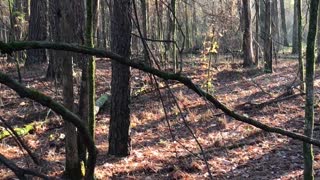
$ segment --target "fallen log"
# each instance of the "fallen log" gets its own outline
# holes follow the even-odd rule
[[[240,107],[244,107],[244,109],[261,109],[269,105],[270,105],[280,102],[290,99],[298,97],[304,95],[304,93],[297,93],[299,94],[295,94],[287,96],[280,96],[278,97],[265,102],[259,103],[248,102],[243,104],[236,109],[240,109]]]
[[[30,131],[34,130],[37,123],[40,123],[38,122],[33,122],[29,124],[28,124],[23,127],[19,127],[13,128],[13,129],[19,137],[24,136],[30,133]],[[11,134],[9,130],[2,130],[0,133],[0,141],[7,137],[11,136]]]

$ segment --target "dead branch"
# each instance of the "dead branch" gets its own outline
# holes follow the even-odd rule
[[[29,148],[23,141],[15,130],[0,116],[0,121],[4,124],[6,128],[10,130],[10,132],[14,137],[16,140],[19,146],[20,144],[21,146],[28,154],[34,162],[34,163],[38,165],[40,164],[38,158],[33,154]]]
[[[8,159],[0,153],[0,162],[12,171],[13,171],[18,178],[22,180],[27,180],[26,175],[30,175],[44,179],[54,179],[52,178],[35,171],[28,169],[24,169],[19,167],[14,163]]]
[[[259,103],[255,103],[249,102],[245,103],[245,105],[249,104],[249,107],[244,108],[247,109],[261,109],[267,106],[277,103],[290,99],[298,97],[304,95],[304,93],[297,93],[299,94],[294,94],[286,96],[282,95],[279,96],[275,98],[265,102]],[[239,105],[238,107],[240,107]],[[243,108],[243,105],[242,106]]]

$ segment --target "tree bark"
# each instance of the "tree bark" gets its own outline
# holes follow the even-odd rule
[[[264,56],[265,62],[264,71],[267,73],[272,73],[272,40],[271,23],[271,2],[268,0],[265,5],[265,28],[264,45]]]
[[[60,42],[61,38],[60,37],[59,31],[60,27],[59,17],[61,16],[59,8],[56,0],[49,0],[48,20],[49,22],[49,41],[56,42]],[[61,80],[62,72],[62,62],[57,59],[57,52],[53,50],[48,50],[48,52],[49,64],[47,69],[46,78],[50,79]]]
[[[304,135],[311,138],[313,137],[314,119],[314,87],[315,65],[315,57],[314,53],[315,49],[315,44],[317,32],[317,24],[319,4],[319,0],[311,0],[310,8],[309,29],[307,40],[306,61],[306,95],[305,116],[305,120]],[[313,148],[311,144],[303,143],[304,167],[304,178],[309,180],[314,179],[313,164],[314,159],[313,152]]]
[[[83,43],[83,38],[84,34],[83,32],[84,16],[81,9],[84,9],[84,1],[73,0],[69,1],[58,1],[58,11],[59,25],[58,33],[61,38],[60,41],[65,42],[72,43],[76,42]],[[81,172],[80,160],[78,155],[77,134],[76,127],[72,124],[66,121],[65,126],[66,142],[65,146],[66,150],[66,168],[65,170],[67,178],[72,179],[80,179],[82,175]],[[68,52],[63,51],[61,52],[56,52],[57,58],[58,60],[63,62],[62,67],[62,74],[63,96],[65,106],[71,111],[74,111],[73,72],[73,59],[76,60],[82,59],[80,55]]]
[[[47,0],[31,0],[30,5],[30,13],[29,28],[28,39],[31,40],[47,40],[48,32],[47,17]],[[33,64],[40,63],[44,63],[48,62],[46,51],[45,49],[42,49],[38,50],[31,50],[27,51],[27,58],[25,64],[27,67]]]
[[[246,67],[250,67],[254,65],[253,55],[252,36],[252,30],[251,15],[251,11],[250,4],[251,6],[250,0],[242,0],[243,7],[242,8],[242,18],[244,19],[244,23],[243,42],[243,49],[244,57],[243,66]]]
[[[119,156],[126,156],[130,154],[130,137],[129,133],[130,119],[130,111],[129,107],[130,99],[130,68],[115,61],[112,61],[112,71],[111,94],[111,105],[109,135],[109,148],[108,153],[112,155]],[[113,0],[113,5],[111,17],[111,50],[116,53],[126,58],[130,58],[130,51],[131,31],[132,27],[130,18],[131,12],[131,0]]]
[[[297,40],[298,34],[298,17],[297,6],[298,0],[294,0],[294,8],[293,23],[292,30],[293,28],[292,37],[292,54],[298,54],[299,49],[298,44],[298,38]]]
[[[259,50],[259,42],[260,36],[259,38],[260,32],[259,24],[260,22],[260,13],[259,0],[255,0],[255,6],[256,14],[255,31],[256,29],[255,36],[255,64],[258,68],[259,64],[259,55],[260,57]]]
[[[276,42],[272,44],[274,44],[274,49],[275,55],[277,54],[279,47],[278,43],[279,41],[280,36],[279,33],[279,16],[278,5],[278,1],[276,0],[277,1],[273,1],[272,4],[271,14],[272,18],[272,33],[273,41]]]
[[[286,22],[285,7],[284,0],[280,0],[281,17],[281,22],[282,34],[284,46],[289,46],[288,40],[287,29]]]
[[[142,32],[143,38],[147,38],[148,37],[147,34],[147,5],[146,0],[140,0],[141,5],[142,21]],[[149,58],[148,51],[145,46],[143,46],[144,62],[148,64]]]
[[[305,90],[305,75],[304,64],[302,50],[302,19],[301,4],[301,0],[297,0],[297,7],[298,25],[298,50],[299,68],[299,75],[301,83],[300,88],[304,93]]]

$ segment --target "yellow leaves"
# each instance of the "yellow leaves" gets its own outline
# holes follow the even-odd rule
[[[214,53],[214,54],[219,52],[218,51],[219,46],[217,41],[216,41],[214,42],[213,42],[209,52]]]

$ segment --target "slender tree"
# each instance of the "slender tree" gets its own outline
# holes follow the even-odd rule
[[[298,0],[294,0],[294,8],[293,23],[292,30],[293,28],[292,37],[292,54],[298,54],[299,49],[298,44],[298,38],[297,40],[298,34],[298,13],[297,6]]]
[[[288,40],[287,29],[286,21],[285,6],[284,0],[280,0],[281,17],[281,24],[282,34],[284,46],[289,46]]]
[[[298,25],[298,49],[299,67],[300,82],[301,81],[300,89],[304,92],[305,88],[304,84],[305,84],[304,80],[305,76],[304,64],[302,56],[302,19],[301,4],[301,0],[297,0],[297,7]]]
[[[266,1],[265,6],[265,26],[264,47],[264,52],[265,66],[264,71],[267,73],[272,73],[272,41],[271,24],[271,3],[270,1]]]
[[[242,0],[243,7],[242,8],[242,16],[244,24],[243,41],[243,49],[244,57],[243,66],[245,67],[249,67],[253,65],[254,63],[252,41],[252,30],[251,15],[250,0]]]
[[[171,8],[170,10],[172,14],[172,22],[171,26],[172,40],[176,42],[177,42],[177,24],[176,9],[177,7],[176,0],[171,0]],[[176,43],[172,43],[172,55],[174,68],[174,72],[177,72],[178,66],[177,54],[177,50]]]
[[[146,0],[140,0],[141,7],[142,19],[142,35],[145,37],[143,38],[147,38],[147,24],[148,26],[147,19],[147,7],[148,9],[147,5]],[[148,51],[144,46],[143,50],[144,58],[144,62],[147,63],[149,58]]]
[[[313,137],[314,119],[314,87],[315,65],[315,43],[317,32],[317,24],[319,4],[319,0],[311,0],[310,5],[309,26],[309,30],[307,39],[306,62],[306,95],[305,116],[305,120],[304,135],[305,135],[311,138]],[[313,160],[314,158],[313,153],[313,149],[312,145],[307,143],[303,143],[304,167],[304,180],[310,180],[314,179],[313,166]]]
[[[255,4],[256,16],[256,22],[255,26],[256,24],[255,31],[256,29],[255,36],[255,65],[258,66],[259,66],[259,58],[260,54],[259,53],[259,41],[260,37],[259,39],[260,30],[259,26],[260,20],[259,22],[260,18],[260,13],[259,0],[255,0]]]
[[[111,105],[109,135],[109,148],[108,153],[112,155],[121,156],[126,156],[130,154],[130,137],[129,133],[130,119],[130,111],[129,107],[130,99],[130,69],[129,67],[116,62],[112,60],[112,64],[111,101]],[[113,0],[111,15],[111,49],[112,51],[121,55],[129,59],[130,55],[131,27],[132,28],[130,16],[131,16],[131,0]]]
[[[84,16],[83,11],[79,11],[84,8],[84,1],[72,0],[68,1],[56,1],[58,8],[58,33],[61,42],[75,43],[73,42],[83,43],[83,37],[84,33],[83,28]],[[81,179],[82,173],[81,175],[80,160],[78,155],[77,138],[77,132],[75,126],[68,122],[66,122],[64,126],[66,138],[65,137],[66,145],[65,143],[66,153],[66,163],[65,174],[68,179]],[[74,101],[73,78],[73,59],[78,61],[82,58],[77,54],[61,51],[56,53],[57,60],[62,62],[62,74],[63,96],[63,100],[65,105],[70,111],[74,111]]]
[[[88,89],[89,95],[88,93],[89,101],[88,114],[89,130],[92,136],[93,141],[95,138],[95,122],[96,124],[95,117],[95,96],[96,98],[95,89],[95,74],[96,66],[95,59],[94,55],[89,57],[88,72],[88,85],[89,91]],[[93,48],[94,46],[93,38],[94,26],[94,20],[95,16],[94,15],[97,10],[98,6],[97,5],[99,2],[99,0],[87,0],[87,19],[86,30],[85,34],[86,46]]]
[[[279,16],[278,5],[278,1],[274,1],[273,0],[271,9],[272,25],[272,33],[273,41],[277,43],[272,43],[274,44],[273,49],[274,47],[275,56],[276,54],[277,53],[279,48],[279,44],[278,43],[280,38],[279,29]]]

